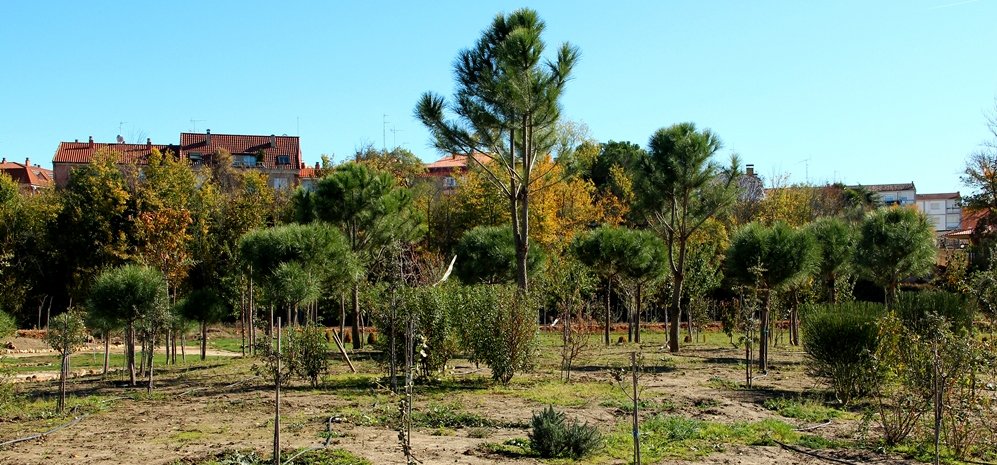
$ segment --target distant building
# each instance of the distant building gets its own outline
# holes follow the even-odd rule
[[[164,152],[168,150],[176,152],[177,146],[157,144],[152,144],[150,139],[147,139],[146,144],[106,143],[95,142],[91,136],[87,142],[61,142],[58,147],[53,160],[54,181],[58,187],[64,187],[68,184],[71,173],[74,169],[89,164],[96,153],[102,149],[107,149],[118,153],[120,157],[117,161],[118,165],[129,164],[145,164],[154,149]]]
[[[53,185],[54,177],[53,171],[43,168],[36,164],[31,166],[30,159],[26,158],[23,164],[15,162],[9,162],[4,157],[0,163],[0,171],[8,175],[21,186],[22,190],[29,192],[34,192],[38,190]]]
[[[468,156],[463,154],[451,154],[425,166],[426,176],[440,179],[443,187],[450,190],[456,186],[456,178],[469,170],[469,166],[470,160]],[[474,159],[481,163],[487,163],[491,160],[488,156],[481,153],[474,153]]]
[[[213,134],[208,130],[204,133],[181,133],[178,145],[153,144],[148,138],[145,144],[126,144],[121,137],[117,143],[96,143],[91,136],[87,142],[61,142],[53,159],[53,168],[56,185],[62,187],[67,186],[72,169],[89,164],[99,149],[108,149],[121,154],[117,164],[145,164],[154,148],[164,154],[168,151],[179,157],[189,160],[195,169],[215,162],[214,157],[218,151],[224,150],[232,154],[232,167],[258,170],[267,175],[270,185],[276,189],[287,189],[298,185],[303,168],[299,136]]]
[[[740,176],[737,181],[739,188],[739,200],[743,201],[756,202],[762,200],[765,196],[765,190],[763,181],[756,173],[753,164],[746,164],[744,174]]]
[[[916,191],[914,183],[893,184],[879,184],[848,186],[846,187],[857,189],[859,188],[864,189],[872,193],[877,201],[885,205],[915,206],[916,200]]]
[[[959,229],[962,220],[961,197],[959,192],[952,193],[922,194],[916,195],[916,205],[918,210],[925,214],[934,226],[936,232],[945,233]]]

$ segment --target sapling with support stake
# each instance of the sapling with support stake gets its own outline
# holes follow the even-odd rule
[[[639,408],[640,394],[642,390],[640,386],[640,379],[643,374],[643,355],[635,351],[630,353],[630,361],[629,374],[625,368],[620,368],[612,371],[611,373],[616,383],[632,402],[632,428],[633,450],[633,463],[636,465],[641,465],[639,422]]]

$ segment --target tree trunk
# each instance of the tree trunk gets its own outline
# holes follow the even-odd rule
[[[340,296],[340,302],[341,306],[339,336],[342,340],[345,334],[346,316],[346,311],[345,294],[341,293]]]
[[[148,377],[147,394],[151,395],[153,391],[153,373],[154,355],[155,335],[153,332],[150,337],[148,356]]]
[[[106,329],[103,333],[104,339],[104,354],[102,374],[102,378],[106,377],[109,370],[109,340],[110,336],[108,331]]]
[[[681,308],[681,301],[682,287],[684,280],[683,272],[673,273],[673,283],[671,299],[668,310],[669,330],[669,351],[674,353],[679,351],[679,343]]]
[[[642,283],[638,282],[636,289],[635,303],[634,326],[634,339],[637,344],[641,344],[640,335],[641,314],[642,306]]]
[[[353,310],[352,326],[351,330],[353,339],[352,343],[355,350],[358,350],[362,348],[362,343],[360,331],[360,316],[359,293],[359,281],[353,285],[352,292],[352,304]]]
[[[200,327],[201,325],[201,335],[200,354],[200,358],[202,361],[206,361],[207,337],[207,325],[206,321],[202,321]]]
[[[278,318],[277,325],[277,356],[275,378],[275,411],[274,426],[273,449],[273,464],[281,464],[280,457],[280,389],[281,377],[280,373],[281,367],[281,323]]]
[[[129,374],[129,380],[130,386],[136,386],[135,348],[135,341],[134,326],[133,322],[129,322],[126,329],[126,348],[127,356],[126,354]]]
[[[790,341],[791,345],[795,346],[799,346],[800,342],[799,337],[799,317],[798,306],[795,302],[790,311]]]
[[[611,302],[612,280],[611,278],[607,278],[606,286],[605,303],[604,339],[605,345],[609,346],[611,342],[610,326],[611,322]]]
[[[770,298],[770,290],[765,290],[763,299],[764,300],[761,312],[760,325],[760,329],[759,350],[758,354],[759,358],[759,369],[762,374],[767,373],[768,361],[769,336]]]
[[[62,351],[60,373],[59,396],[57,406],[57,412],[61,414],[64,410],[66,397],[66,380],[68,376],[68,365],[69,359],[68,352]]]
[[[185,353],[185,332],[182,332],[180,336],[180,341],[181,359],[182,363],[186,364]]]

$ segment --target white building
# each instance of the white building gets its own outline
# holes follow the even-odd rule
[[[863,188],[868,191],[873,193],[877,201],[888,206],[892,205],[913,206],[916,201],[916,190],[913,182],[901,184],[877,184],[853,186],[848,186],[855,188]]]
[[[958,229],[962,219],[962,213],[960,205],[961,197],[959,192],[953,193],[921,194],[916,195],[916,206],[919,211],[925,214],[934,226],[936,232],[942,233]]]

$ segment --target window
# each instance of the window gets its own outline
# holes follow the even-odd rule
[[[443,178],[443,186],[447,188],[452,188],[456,187],[456,179],[450,176],[448,176]]]
[[[287,188],[289,184],[286,178],[275,177],[270,179],[271,188],[272,186],[276,190],[281,190]]]
[[[280,165],[290,165],[290,156],[286,155],[281,155],[277,157],[277,164]]]

